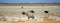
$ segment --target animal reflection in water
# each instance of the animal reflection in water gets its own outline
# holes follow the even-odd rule
[[[33,20],[35,18],[33,14],[34,14],[34,11],[32,10],[28,11],[25,13],[24,11],[22,14],[27,16],[29,21],[31,18]]]

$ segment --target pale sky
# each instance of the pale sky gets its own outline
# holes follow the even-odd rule
[[[0,0],[0,3],[60,3],[60,0]]]

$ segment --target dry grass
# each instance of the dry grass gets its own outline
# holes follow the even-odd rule
[[[23,22],[19,21],[12,21],[9,23],[60,23],[60,21],[24,21],[26,22],[22,21]]]

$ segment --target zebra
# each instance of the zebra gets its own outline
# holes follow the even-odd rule
[[[28,21],[30,18],[34,19],[35,18],[33,14],[34,14],[34,11],[32,9],[31,11],[27,11],[26,16],[28,17]]]

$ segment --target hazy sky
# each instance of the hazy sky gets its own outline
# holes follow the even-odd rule
[[[0,3],[60,3],[60,0],[0,0]]]

